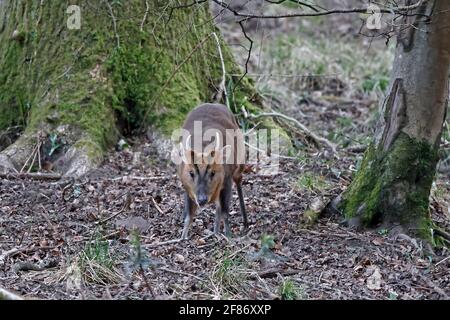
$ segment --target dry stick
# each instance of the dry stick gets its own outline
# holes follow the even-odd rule
[[[39,151],[39,144],[36,149],[38,150],[35,153],[34,151],[34,155],[31,163],[30,164],[30,165],[27,171],[28,174],[32,172],[31,171],[36,160],[37,155]]]
[[[253,245],[251,244],[249,244],[240,249],[236,251],[232,254],[227,257],[229,260],[235,257],[236,255],[245,250],[251,246]]]
[[[284,276],[288,276],[295,275],[302,272],[304,270],[296,270],[292,269],[288,270],[280,269],[267,269],[269,270],[265,270],[258,273],[258,276],[262,278],[270,278],[275,277],[279,274],[283,275]]]
[[[164,213],[160,207],[158,205],[153,197],[151,197],[151,199],[155,207],[160,214],[164,214]]]
[[[37,147],[38,149],[38,143],[35,148],[34,146],[34,148],[32,152],[28,158],[27,159],[25,163],[20,171],[20,173],[24,173],[23,172],[25,169],[28,163],[33,157],[35,154]]]
[[[447,240],[450,241],[450,234],[449,234],[446,232],[442,230],[437,229],[433,229],[433,232],[438,235]]]
[[[441,260],[437,263],[434,265],[437,266],[449,259],[450,259],[450,256],[447,257]]]
[[[141,274],[141,275],[143,278],[147,288],[150,292],[153,298],[155,297],[155,296],[154,292],[152,288],[149,284],[147,278],[145,274],[145,272],[142,266],[142,264],[139,265],[139,270]]]
[[[175,274],[191,277],[196,279],[202,282],[206,282],[207,281],[193,274],[187,273],[182,271],[178,271],[170,269],[164,267],[157,269],[159,270]]]
[[[55,237],[58,233],[58,231],[54,224],[51,221],[47,213],[47,211],[43,205],[41,205],[42,210],[42,215],[48,224],[52,229],[54,233],[54,235]]]
[[[125,204],[122,209],[121,209],[117,212],[106,218],[102,220],[98,221],[95,223],[96,225],[103,224],[108,221],[116,217],[122,213],[123,213],[125,209]]]
[[[261,113],[257,115],[251,115],[248,117],[255,119],[262,117],[278,117],[295,123],[305,134],[311,138],[318,144],[322,143],[326,145],[335,153],[337,152],[336,147],[336,145],[332,143],[328,140],[325,138],[319,136],[314,133],[309,129],[297,120],[296,119],[277,112],[269,112],[267,113]]]
[[[146,10],[142,21],[141,24],[140,31],[143,32],[144,25],[147,19],[148,14],[149,10],[149,4],[147,0],[145,2],[146,6]]]
[[[249,147],[249,148],[259,152],[262,154],[264,154],[268,151],[266,149],[266,151],[251,145],[250,143],[246,142],[244,142],[245,145]],[[279,154],[276,154],[272,153],[272,156],[276,158],[286,159],[290,160],[294,160],[298,158],[288,156],[284,156]]]
[[[108,0],[105,0],[106,5],[107,5],[110,12],[110,16],[111,16],[113,22],[113,26],[116,39],[117,44],[117,48],[120,48],[120,38],[117,32],[117,23],[116,18],[114,15],[113,9],[112,8]]]
[[[153,100],[153,101],[149,108],[147,108],[147,110],[142,119],[142,123],[140,127],[140,131],[141,130],[144,124],[144,120],[148,117],[148,113],[153,109],[158,100],[158,98],[178,72],[183,65],[190,60],[190,59],[197,50],[213,35],[209,34],[200,41],[193,49],[183,61],[177,66],[176,67],[171,75],[161,88],[156,92],[155,97],[158,97]]]
[[[222,80],[219,86],[219,92],[217,100],[221,99],[222,92],[225,96],[225,99],[227,107],[231,110],[230,102],[229,104],[229,99],[226,87],[226,70],[223,56],[221,48],[219,39],[216,33],[214,31],[212,34],[216,41],[219,54],[221,62],[222,70]]]
[[[7,179],[25,179],[44,180],[42,181],[51,180],[59,180],[63,177],[62,176],[61,174],[51,173],[16,173],[0,173],[0,178]]]
[[[149,177],[131,176],[121,176],[119,177],[107,179],[110,181],[119,181],[125,179],[137,180],[141,181],[154,180],[159,180],[170,179],[173,177],[169,176],[157,176]]]
[[[450,298],[444,290],[438,286],[432,281],[424,276],[425,275],[420,274],[419,275],[425,283],[429,286],[435,291],[442,296],[447,300],[449,300]]]
[[[278,14],[262,15],[247,13],[243,13],[231,8],[229,3],[226,3],[221,0],[214,0],[212,1],[231,12],[237,17],[241,17],[245,19],[280,19],[284,18],[305,17],[310,17],[330,15],[337,14],[360,13],[369,15],[372,14],[368,7],[359,8],[341,9],[335,9],[316,12],[300,12],[284,14]],[[417,14],[407,14],[406,11],[417,8],[421,4],[428,0],[419,0],[418,2],[412,5],[400,7],[396,7],[384,9],[380,9],[380,13],[391,13],[405,15],[419,15]]]
[[[40,250],[50,250],[56,248],[60,246],[45,246],[41,247],[36,247],[30,248],[26,247],[20,248],[14,248],[10,250],[3,252],[0,256],[0,263],[1,263],[7,258],[10,256],[14,255],[17,253],[28,253]]]
[[[155,244],[145,245],[144,247],[148,248],[152,248],[160,246],[165,245],[171,244],[178,243],[184,240],[184,239],[179,238],[181,239],[175,239],[162,242],[156,243]]]
[[[5,259],[9,257],[9,256],[22,251],[25,249],[23,248],[21,249],[17,248],[13,248],[13,249],[6,251],[3,252],[0,256],[0,263],[2,263]]]

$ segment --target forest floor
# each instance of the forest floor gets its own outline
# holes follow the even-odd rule
[[[291,161],[282,163],[277,176],[264,176],[254,173],[246,175],[243,187],[251,226],[249,232],[243,236],[236,195],[233,199],[231,222],[234,236],[230,239],[212,235],[214,208],[206,208],[197,215],[188,241],[176,242],[181,233],[182,190],[172,166],[164,159],[155,158],[156,151],[150,142],[140,139],[129,149],[119,152],[112,152],[102,167],[81,181],[47,182],[32,180],[0,179],[0,284],[29,297],[57,299],[97,298],[112,299],[150,299],[154,297],[166,299],[213,299],[217,298],[268,299],[278,298],[325,299],[437,299],[450,297],[449,253],[448,249],[436,249],[434,255],[424,253],[420,243],[405,236],[390,237],[388,230],[359,232],[340,226],[340,216],[324,216],[311,226],[304,215],[314,198],[329,198],[339,193],[350,177],[333,178],[327,166],[317,159],[302,165]],[[305,172],[313,172],[323,178],[323,182],[304,180]],[[435,221],[445,221],[444,213],[432,209]],[[352,163],[342,159],[338,164],[343,170]],[[440,206],[433,201],[433,208]]]
[[[236,195],[233,196],[230,220],[234,236],[230,239],[212,234],[214,208],[208,207],[198,213],[192,226],[189,241],[178,241],[181,235],[182,187],[175,174],[175,167],[157,150],[161,147],[151,136],[128,139],[129,148],[119,151],[111,151],[100,168],[81,180],[46,181],[11,178],[0,178],[0,285],[30,298],[53,299],[401,299],[450,299],[450,250],[435,247],[433,251],[419,241],[386,229],[358,231],[343,226],[341,215],[325,214],[315,220],[312,212],[346,189],[361,160],[364,148],[371,139],[378,101],[388,81],[392,50],[384,48],[384,42],[357,38],[358,28],[352,20],[332,19],[313,22],[266,22],[248,27],[255,44],[249,67],[258,90],[269,108],[296,118],[316,133],[339,145],[337,156],[311,143],[300,133],[294,136],[297,150],[281,161],[278,174],[267,177],[257,170],[245,175],[243,185],[245,200],[251,227],[244,235]],[[439,174],[432,190],[430,212],[435,223],[443,229],[450,230],[449,207],[449,175]],[[246,51],[240,45],[247,45],[238,27],[224,18],[220,25],[240,64],[245,64]]]

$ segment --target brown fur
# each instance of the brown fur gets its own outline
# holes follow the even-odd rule
[[[188,163],[183,162],[179,165],[178,174],[186,192],[184,217],[185,219],[185,227],[183,231],[183,237],[186,238],[188,229],[199,203],[198,194],[203,195],[206,191],[207,199],[207,203],[215,203],[217,208],[215,228],[215,232],[218,232],[220,220],[224,220],[226,234],[229,233],[228,218],[229,204],[231,188],[231,180],[233,180],[237,186],[240,199],[241,211],[244,217],[244,224],[247,226],[245,211],[241,189],[242,173],[244,169],[244,164],[236,164],[237,158],[237,149],[239,142],[243,148],[242,139],[226,135],[226,130],[229,129],[237,130],[241,135],[236,119],[226,106],[217,104],[202,104],[189,113],[184,123],[183,128],[191,134],[191,145],[186,147],[186,141],[181,142],[184,147],[184,155]],[[204,141],[201,136],[195,136],[194,125],[195,121],[202,121],[202,133],[204,133],[209,129],[214,129],[220,131],[224,140],[220,146],[230,145],[234,146],[234,150],[230,150],[234,155],[234,159],[233,163],[221,163],[221,157],[224,157],[222,150],[214,150],[207,149],[214,141]],[[196,144],[195,141],[202,141],[200,145],[201,151]]]

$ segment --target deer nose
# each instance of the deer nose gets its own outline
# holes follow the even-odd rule
[[[201,207],[202,206],[206,205],[208,201],[208,197],[205,195],[199,195],[198,198],[198,203]]]

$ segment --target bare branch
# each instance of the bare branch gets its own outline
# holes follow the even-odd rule
[[[304,133],[318,144],[324,144],[329,147],[332,151],[334,153],[336,153],[336,145],[332,143],[328,140],[325,138],[319,136],[314,133],[309,129],[297,120],[296,119],[277,112],[271,112],[267,113],[261,113],[257,115],[250,115],[249,117],[254,119],[262,117],[278,117],[295,123]]]
[[[367,14],[371,14],[371,13],[368,7],[355,8],[341,9],[336,9],[326,10],[315,12],[299,12],[283,14],[277,14],[261,15],[248,13],[244,13],[231,8],[229,3],[217,0],[212,0],[212,1],[231,12],[236,16],[248,19],[278,19],[300,17],[310,17],[323,16],[337,14],[348,14],[352,13]],[[408,15],[407,11],[414,9],[418,7],[427,0],[419,0],[416,4],[408,6],[379,9],[381,13]],[[417,14],[411,14],[414,15],[419,15]]]

